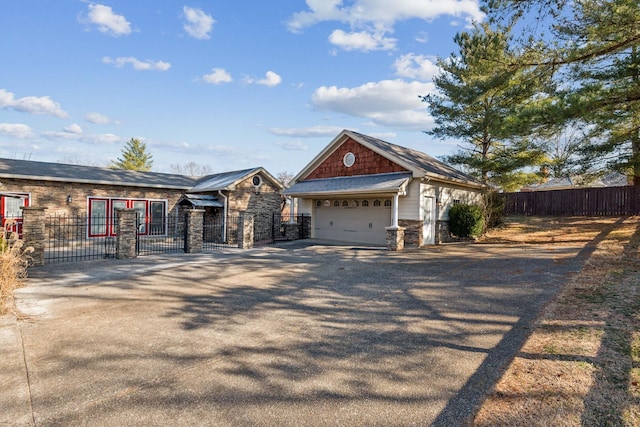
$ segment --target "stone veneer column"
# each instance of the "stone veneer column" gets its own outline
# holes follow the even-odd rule
[[[31,265],[36,266],[43,266],[45,263],[45,208],[33,207],[23,207],[22,238],[24,242],[24,247],[32,247],[34,251],[31,255],[32,261]]]
[[[186,235],[184,241],[184,249],[185,253],[199,253],[203,251],[203,237],[204,231],[203,227],[204,223],[204,215],[205,211],[202,209],[191,209],[183,211],[185,216],[185,225]]]
[[[116,232],[117,236],[116,241],[116,259],[128,259],[137,257],[136,245],[137,241],[137,215],[135,209],[116,209],[116,214],[117,218],[116,225]]]
[[[239,249],[249,249],[253,247],[254,237],[254,216],[251,214],[245,212],[241,212],[239,218],[238,230],[239,238]]]
[[[402,251],[404,248],[404,236],[405,228],[397,226],[385,227],[386,233],[386,244],[387,250],[392,251]]]
[[[300,224],[294,222],[292,223],[285,223],[283,224],[285,231],[285,236],[287,240],[297,240],[301,237],[299,237]]]

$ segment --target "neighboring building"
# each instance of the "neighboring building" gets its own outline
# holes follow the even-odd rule
[[[449,238],[448,215],[449,208],[457,203],[481,204],[483,185],[467,175],[423,153],[352,131],[344,130],[292,179],[291,187],[283,193],[297,199],[297,212],[311,214],[313,238],[379,245],[386,245],[386,227],[405,227],[405,246],[419,246],[438,243]]]
[[[616,172],[612,172],[592,180],[587,180],[581,176],[577,176],[554,178],[548,179],[543,182],[526,186],[521,189],[522,192],[535,191],[564,190],[578,188],[588,188],[615,187],[630,185],[629,179],[626,175]]]
[[[136,209],[141,220],[140,234],[162,235],[166,229],[166,218],[170,215],[177,215],[181,207],[203,207],[212,215],[236,214],[242,211],[254,213],[263,212],[280,212],[282,184],[262,167],[211,175],[199,178],[170,174],[143,172],[84,166],[8,159],[0,159],[0,211],[3,226],[7,218],[19,217],[22,205],[46,208],[46,215],[79,215],[88,217],[87,237],[111,236],[116,234],[113,219],[115,210],[119,208],[129,208]]]

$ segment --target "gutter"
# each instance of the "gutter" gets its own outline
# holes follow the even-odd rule
[[[222,190],[218,190],[218,194],[223,198],[224,202],[224,210],[223,208],[224,213],[223,228],[222,232],[223,242],[225,242],[225,244],[227,240],[226,235],[227,227],[227,223],[228,207],[227,198],[222,192]]]

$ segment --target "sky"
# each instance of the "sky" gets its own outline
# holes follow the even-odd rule
[[[262,166],[275,175],[285,172],[295,175],[344,129],[350,129],[438,157],[456,152],[457,142],[437,140],[423,132],[434,124],[419,96],[434,92],[433,77],[439,71],[435,61],[457,51],[453,36],[483,18],[478,0],[215,0],[201,1],[143,0],[2,0],[0,8],[0,157],[26,160],[108,166],[121,155],[125,143],[133,137],[142,140],[153,157],[153,171],[172,173],[172,166],[194,162],[214,173]]]

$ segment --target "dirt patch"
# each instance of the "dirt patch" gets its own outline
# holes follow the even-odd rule
[[[640,217],[610,218],[548,218],[517,217],[508,219],[504,226],[490,232],[480,241],[522,244],[549,244],[558,245],[583,242],[584,267],[546,308],[534,331],[478,412],[472,426],[516,425],[539,426],[582,426],[586,425],[611,426],[640,426],[640,277]]]

